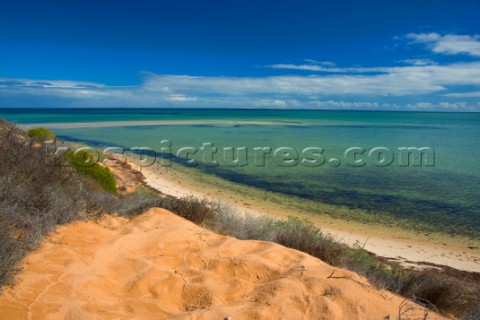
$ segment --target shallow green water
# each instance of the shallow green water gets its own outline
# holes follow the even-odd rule
[[[233,120],[274,121],[273,125],[217,124],[140,126],[64,129],[54,129],[55,134],[67,140],[79,140],[98,146],[146,147],[160,152],[160,141],[167,139],[171,142],[173,155],[182,147],[201,147],[203,143],[211,143],[219,149],[215,157],[220,162],[218,166],[202,164],[202,154],[199,150],[193,157],[197,160],[197,169],[224,179],[321,203],[361,210],[377,220],[387,217],[402,221],[400,225],[419,225],[422,230],[437,230],[478,238],[480,233],[480,153],[478,139],[480,132],[480,114],[452,113],[307,111],[269,110],[61,110],[37,112],[30,110],[0,110],[0,117],[21,123],[53,123],[144,120]],[[274,151],[281,147],[288,147],[297,152],[301,162],[302,150],[309,147],[323,148],[324,165],[308,166],[300,164],[292,166],[283,166],[279,155],[273,156]],[[435,162],[433,166],[400,166],[400,147],[430,147],[434,153]],[[233,166],[223,159],[223,147],[247,147],[247,166]],[[378,166],[379,155],[368,156],[368,152],[375,147],[389,148],[394,158],[389,166]],[[344,151],[351,147],[365,147],[365,153],[356,155],[367,162],[365,166],[352,166],[353,158],[344,156]],[[265,166],[260,166],[259,153],[255,159],[254,147],[272,147],[272,152],[265,156]],[[338,159],[341,165],[334,166],[328,160],[333,158]]]

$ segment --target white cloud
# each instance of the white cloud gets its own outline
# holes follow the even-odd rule
[[[402,60],[397,61],[403,63],[410,65],[417,66],[438,65],[437,64],[435,61],[429,59],[406,59]]]
[[[329,69],[322,66],[311,64],[304,64],[300,65],[290,64],[275,64],[271,65],[266,66],[273,69],[288,69],[295,70],[314,71],[328,71]]]
[[[255,107],[278,108],[363,109],[400,109],[401,97],[410,97],[409,102],[420,97],[428,101],[408,104],[406,109],[417,110],[468,110],[472,107],[466,102],[447,101],[439,103],[432,103],[427,100],[438,101],[438,97],[451,98],[480,98],[480,61],[460,62],[441,66],[429,59],[406,59],[397,61],[398,65],[391,67],[338,67],[332,62],[307,59],[300,64],[273,64],[267,67],[280,70],[303,70],[314,73],[309,75],[293,75],[289,73],[277,76],[235,77],[176,75],[165,75],[145,72],[143,82],[137,86],[126,87],[110,86],[98,83],[64,80],[41,80],[6,78],[0,78],[0,107],[11,107],[8,103],[25,106],[37,103],[57,103],[57,106],[86,107],[92,106],[103,107],[127,106],[134,107],[227,107],[244,108]],[[433,52],[449,54],[465,53],[480,56],[480,41],[478,36],[442,35],[437,33],[419,34],[411,34],[405,36],[413,43],[427,44]],[[462,86],[467,86],[473,92],[462,92]]]
[[[468,92],[456,93],[452,93],[444,94],[443,96],[447,97],[464,98],[475,98],[480,97],[480,91],[476,91],[478,92]]]
[[[286,69],[295,70],[312,71],[316,71],[335,72],[333,67],[335,67],[335,63],[330,61],[319,61],[311,59],[303,59],[307,64],[290,64],[284,63],[269,65],[265,67],[276,69]]]
[[[169,95],[168,98],[169,99],[172,101],[179,102],[187,102],[198,101],[198,98],[196,97],[191,97],[181,94],[172,94],[174,95]]]
[[[247,102],[266,106],[289,107],[308,105],[309,101],[321,100],[326,97],[344,99],[349,96],[349,100],[365,96],[371,97],[429,95],[437,92],[447,94],[452,97],[462,97],[462,94],[449,94],[448,90],[463,85],[480,86],[480,62],[452,64],[443,66],[435,65],[391,67],[387,68],[379,67],[384,73],[372,74],[340,74],[297,76],[292,75],[260,77],[219,77],[179,75],[159,75],[151,73],[146,75],[143,83],[136,87],[124,87],[106,86],[102,84],[67,81],[52,81],[16,79],[0,79],[0,96],[5,95],[55,97],[66,99],[76,99],[76,103],[89,100],[109,105],[130,103],[135,106],[153,106],[173,104],[189,104],[202,105],[210,103],[223,103],[240,107],[247,107]],[[375,105],[366,105],[365,107],[375,108]],[[356,108],[356,104],[347,107]],[[298,101],[295,105],[291,101]]]
[[[196,82],[198,77],[180,76],[180,80],[173,76],[150,75],[143,85],[136,87],[100,87],[80,88],[75,85],[65,88],[61,87],[52,88],[48,86],[44,88],[16,85],[7,87],[8,79],[1,79],[0,96],[3,103],[0,107],[10,107],[4,104],[10,97],[23,107],[36,107],[35,103],[48,101],[41,106],[56,107],[174,107],[243,108],[292,108],[325,109],[378,110],[404,110],[394,99],[387,103],[374,101],[355,100],[355,96],[347,101],[341,99],[322,99],[320,95],[296,95],[291,93],[301,85],[305,85],[304,78],[300,77],[292,85],[290,77],[283,79],[283,83],[277,79],[263,78],[253,78],[253,83],[240,85],[241,89],[234,89],[229,87],[237,85],[237,81],[251,81],[251,78],[245,79],[233,78],[228,80],[226,87],[214,88],[197,96]],[[406,105],[407,109],[418,110],[472,111],[480,109],[480,104],[473,107],[464,102],[445,102],[440,103],[422,102]],[[201,88],[226,81],[222,78],[202,77]],[[267,90],[266,88],[276,82],[280,82],[279,87]],[[263,87],[252,92],[254,86],[260,84],[255,81],[260,81]],[[166,77],[170,90],[164,90]],[[278,94],[278,88],[284,88],[283,95]],[[306,88],[307,92],[319,90]],[[194,83],[182,83],[186,79]],[[179,91],[190,91],[189,95]],[[243,95],[234,94],[239,90]],[[309,77],[304,77],[309,81]]]
[[[12,78],[4,79],[0,78],[0,87],[20,87],[43,88],[50,88],[73,89],[96,88],[102,88],[106,85],[97,83],[89,82],[82,82],[67,80],[40,80],[22,79]]]
[[[406,36],[406,38],[412,39],[414,43],[421,43],[434,42],[438,40],[442,37],[440,34],[431,32],[433,33],[408,33]]]
[[[310,64],[316,65],[320,65],[330,67],[334,67],[336,64],[334,62],[330,61],[320,61],[312,59],[304,59],[304,61]]]
[[[433,104],[429,102],[420,102],[418,103],[412,104],[408,104],[407,107],[411,109],[431,109],[433,108]]]
[[[274,69],[298,70],[309,71],[323,72],[330,73],[384,73],[388,72],[388,68],[380,67],[364,67],[342,68],[332,67],[328,66],[328,67],[316,65],[308,64],[274,64],[272,65],[267,65],[266,67]]]
[[[316,100],[318,101],[309,101],[307,104],[312,107],[332,109],[378,109],[380,105],[379,103],[375,102],[354,102],[336,101],[332,100],[324,101],[320,101]]]
[[[465,109],[471,110],[472,108],[465,102],[457,102],[453,103],[449,102],[442,102],[434,104],[435,103],[427,102],[420,102],[418,103],[413,104],[409,104],[408,103],[407,108],[415,110],[443,110],[441,109],[448,110],[467,110]]]
[[[285,100],[277,99],[261,99],[259,100],[254,102],[255,105],[261,107],[276,107],[283,108],[288,106],[287,102]]]
[[[460,63],[442,66],[435,65],[394,67],[386,68],[382,67],[373,69],[383,71],[383,73],[370,75],[366,74],[315,75],[303,76],[294,75],[261,77],[211,77],[168,75],[162,75],[150,74],[143,85],[146,90],[157,91],[167,88],[173,92],[183,94],[223,95],[238,96],[261,95],[285,95],[293,97],[304,96],[302,97],[333,95],[366,95],[399,96],[427,94],[435,92],[447,91],[449,86],[468,85],[480,85],[480,62],[472,62],[470,63]]]
[[[473,56],[480,56],[480,35],[454,35],[450,34],[446,35],[441,35],[437,33],[419,33],[421,34],[413,33],[408,33],[405,38],[411,39],[413,43],[423,43],[428,45],[434,53],[437,53],[451,55],[465,54]]]

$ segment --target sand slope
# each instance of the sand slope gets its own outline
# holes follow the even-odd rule
[[[326,215],[310,214],[306,215],[295,207],[291,208],[287,205],[262,198],[247,197],[243,194],[227,188],[219,188],[203,182],[199,183],[183,174],[167,168],[156,169],[152,167],[142,168],[142,173],[148,186],[165,194],[177,197],[193,196],[199,198],[205,198],[223,203],[235,209],[241,213],[246,212],[261,215],[273,216],[283,219],[290,215],[310,219],[314,224],[332,235],[339,241],[351,246],[355,244],[361,244],[367,250],[379,256],[388,258],[409,267],[425,267],[425,262],[471,272],[480,272],[480,241],[461,237],[450,237],[440,234],[422,233],[412,230],[385,227],[381,225],[372,225],[332,218]],[[113,163],[109,163],[110,169],[119,171]],[[125,175],[129,171],[122,168]],[[138,168],[133,162],[128,162]]]
[[[129,221],[124,218],[107,216],[98,222],[77,222],[61,227],[47,238],[38,251],[29,255],[22,264],[24,270],[17,276],[15,287],[6,289],[0,297],[0,319],[223,319],[229,315],[232,320],[241,319],[383,319],[387,316],[397,320],[398,309],[403,299],[388,292],[374,289],[365,279],[351,272],[334,268],[308,255],[271,243],[256,241],[243,241],[215,234],[161,209],[153,209]],[[405,318],[416,318],[411,311]],[[428,319],[439,319],[434,314]]]

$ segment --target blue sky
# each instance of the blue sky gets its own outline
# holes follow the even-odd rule
[[[287,1],[187,1],[183,0],[155,1],[56,1],[0,0],[0,108],[107,107],[158,108],[270,108],[384,110],[457,111],[480,111],[480,1]]]

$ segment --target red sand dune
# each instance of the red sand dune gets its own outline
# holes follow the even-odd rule
[[[392,319],[397,319],[400,305],[404,299],[386,291],[376,289],[360,276],[351,272],[333,267],[306,254],[271,243],[258,241],[243,241],[215,234],[162,209],[153,209],[131,220],[119,217],[105,216],[98,222],[76,222],[61,227],[47,238],[38,250],[27,257],[22,263],[23,271],[17,276],[14,287],[5,289],[0,298],[0,319],[223,319],[229,315],[232,319],[382,319],[388,316]],[[410,302],[411,307],[419,308],[404,315],[404,319],[414,319],[424,314],[422,309]],[[428,319],[440,319],[438,315],[430,314]]]

